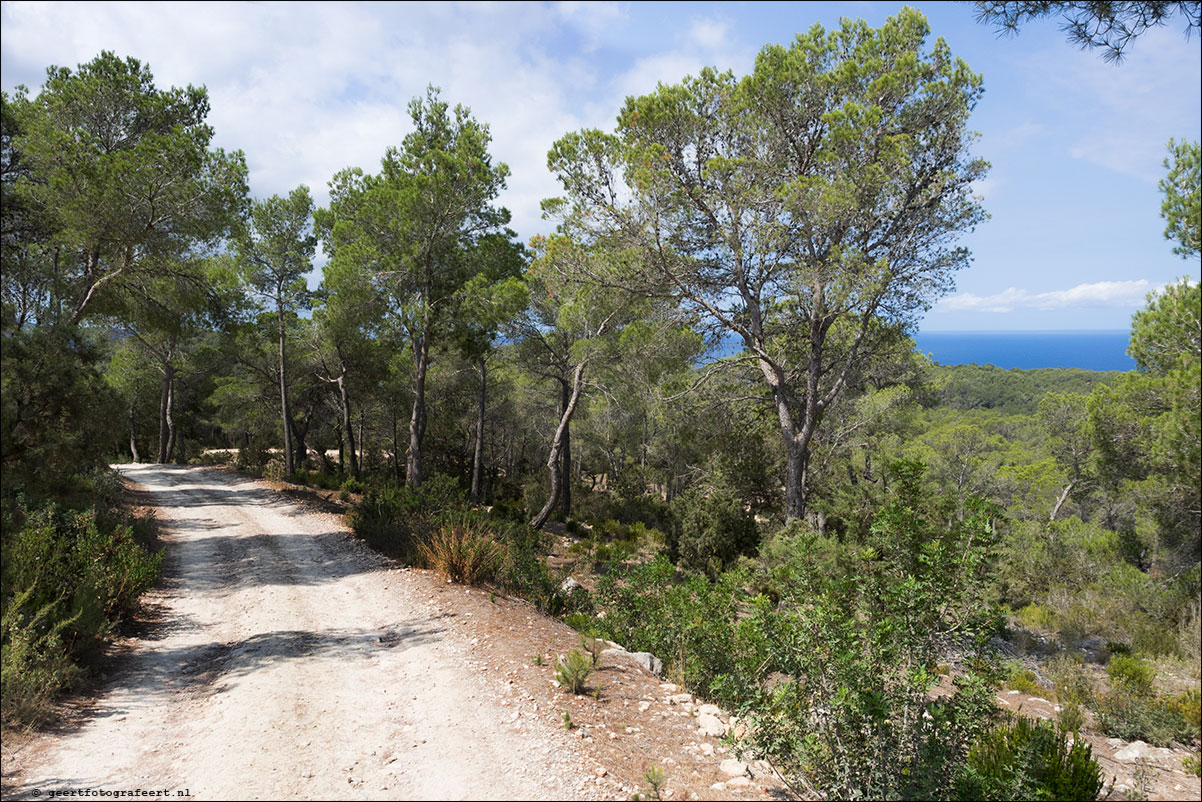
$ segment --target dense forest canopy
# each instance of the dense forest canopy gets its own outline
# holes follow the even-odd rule
[[[249,195],[244,154],[214,149],[205,88],[158,88],[147,65],[106,52],[76,69],[50,67],[42,90],[3,96],[2,410],[6,706],[50,691],[7,679],[35,675],[83,643],[78,576],[87,522],[66,515],[97,496],[107,462],[224,463],[262,475],[341,488],[357,532],[386,552],[422,560],[446,510],[456,509],[458,532],[504,531],[511,551],[499,581],[595,632],[681,657],[677,668],[694,688],[761,715],[759,732],[787,770],[842,795],[972,793],[959,771],[984,728],[980,687],[964,680],[943,724],[894,726],[888,711],[923,708],[943,647],[983,648],[1003,620],[1037,623],[1070,644],[1098,638],[1128,650],[1198,662],[1200,503],[1200,285],[1187,277],[1151,297],[1132,322],[1133,373],[933,365],[914,349],[913,328],[970,259],[960,239],[986,218],[972,187],[988,167],[971,153],[970,116],[983,81],[908,8],[878,29],[853,21],[763,49],[746,77],[709,69],[625,102],[614,130],[564,133],[547,157],[563,194],[543,203],[557,231],[523,244],[496,200],[510,170],[491,155],[489,125],[431,88],[408,105],[413,130],[381,156],[378,173],[351,166],[329,178],[329,205],[317,209],[308,186],[259,200]],[[1198,143],[1172,142],[1163,189],[1167,236],[1197,274]],[[544,525],[569,533],[604,570],[593,602],[566,601],[535,558]],[[658,623],[702,603],[716,605],[700,643],[700,624]],[[145,586],[154,568],[130,535],[124,545]],[[844,651],[828,687],[820,644]],[[846,753],[848,733],[871,731],[872,747]],[[308,287],[318,243],[327,256],[316,291]],[[720,359],[702,355],[732,337],[739,348]],[[28,566],[59,564],[55,578]],[[801,737],[807,720],[822,743]]]

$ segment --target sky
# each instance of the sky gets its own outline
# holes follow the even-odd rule
[[[406,106],[432,84],[491,127],[493,157],[510,165],[511,177],[498,202],[512,211],[512,226],[523,240],[554,228],[540,216],[539,202],[560,190],[546,167],[546,153],[557,137],[580,128],[612,129],[623,100],[711,66],[747,75],[763,45],[788,42],[817,23],[830,30],[845,16],[880,25],[904,3],[632,3],[610,2],[516,3],[4,3],[0,7],[0,82],[6,92],[22,84],[36,94],[50,64],[75,68],[105,49],[149,63],[158,86],[205,85],[209,91],[216,146],[245,151],[253,196],[265,197],[307,184],[319,205],[327,201],[327,181],[340,169],[354,165],[374,173],[387,146],[399,144],[411,127]],[[969,123],[981,136],[970,151],[993,165],[976,190],[991,218],[961,239],[974,260],[920,324],[923,331],[1124,329],[1149,292],[1183,276],[1199,280],[1199,260],[1177,257],[1163,235],[1158,184],[1169,138],[1199,140],[1202,126],[1202,38],[1185,36],[1177,19],[1137,39],[1120,66],[1068,44],[1054,19],[1027,23],[1017,36],[999,37],[993,28],[975,22],[971,3],[911,2],[927,16],[932,32],[984,79],[985,93]]]

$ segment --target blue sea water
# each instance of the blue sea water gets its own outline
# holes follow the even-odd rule
[[[968,364],[990,364],[1003,368],[1078,368],[1092,370],[1134,370],[1135,362],[1125,353],[1129,343],[1129,330],[1075,330],[1071,331],[954,331],[920,332],[915,337],[918,350],[931,356],[937,363],[945,365]]]

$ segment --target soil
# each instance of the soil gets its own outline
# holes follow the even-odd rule
[[[141,620],[114,648],[90,695],[64,710],[55,729],[4,741],[4,797],[33,799],[71,791],[163,791],[165,796],[204,799],[622,799],[647,791],[646,770],[657,765],[668,778],[659,794],[670,799],[787,797],[766,764],[755,764],[731,787],[719,761],[731,756],[720,741],[699,734],[694,711],[669,699],[680,691],[621,655],[602,655],[590,684],[597,697],[572,695],[554,684],[554,661],[580,644],[577,633],[521,601],[447,583],[438,576],[392,563],[354,538],[341,523],[334,500],[300,504],[294,492],[213,468],[125,465],[117,468],[134,483],[138,503],[158,509],[166,552],[164,580],[148,597]]]

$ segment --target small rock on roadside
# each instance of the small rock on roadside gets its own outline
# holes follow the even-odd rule
[[[729,776],[734,777],[746,776],[749,768],[748,764],[736,759],[731,758],[721,761],[719,766],[720,770]]]
[[[726,725],[713,715],[703,714],[698,717],[697,721],[699,729],[703,734],[713,737],[723,737],[726,733]]]

